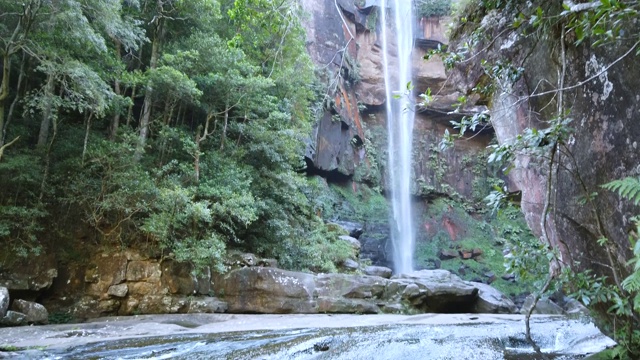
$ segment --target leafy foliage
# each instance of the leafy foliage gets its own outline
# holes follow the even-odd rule
[[[631,201],[637,206],[640,202],[640,179],[635,177],[627,177],[622,179],[612,181],[606,184],[602,185],[603,188],[616,192],[622,197],[627,199]]]
[[[450,14],[452,10],[452,0],[416,0],[416,12],[418,17],[424,17],[445,16]]]
[[[314,121],[308,109],[312,97],[313,68],[306,51],[300,4],[296,1],[250,0],[169,0],[165,1],[75,0],[55,1],[29,0],[22,3],[0,0],[0,58],[3,70],[0,97],[0,146],[6,138],[21,136],[0,158],[0,178],[3,190],[0,200],[0,238],[21,255],[51,250],[58,239],[74,238],[74,229],[88,226],[95,234],[95,245],[154,248],[152,253],[194,263],[195,267],[215,266],[219,271],[227,248],[235,248],[281,259],[280,264],[293,268],[331,272],[349,251],[322,223],[314,211],[313,200],[303,195],[308,182],[300,173],[304,143]],[[57,232],[43,233],[54,224]],[[9,106],[16,110],[7,118]]]

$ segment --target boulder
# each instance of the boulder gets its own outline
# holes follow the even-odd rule
[[[198,297],[191,297],[188,307],[187,313],[223,313],[227,311],[228,307],[227,303],[218,299],[219,298],[204,296]]]
[[[274,268],[260,267],[245,267],[233,270],[223,275],[217,274],[213,276],[213,290],[228,303],[228,311],[232,313],[313,313],[317,312],[317,308],[315,292],[315,275],[288,271]]]
[[[258,266],[259,258],[255,254],[249,253],[244,253],[233,251],[229,253],[224,261],[224,265],[230,268],[234,268],[252,266]]]
[[[126,296],[128,292],[128,288],[127,284],[119,284],[117,285],[112,285],[108,290],[108,295],[121,298]]]
[[[30,255],[27,259],[19,258],[8,267],[0,269],[0,285],[10,290],[16,290],[39,291],[47,289],[52,285],[54,279],[58,276],[58,272],[54,255],[48,253],[44,253],[40,255]]]
[[[172,294],[189,295],[193,295],[197,293],[198,285],[198,280],[193,273],[193,267],[188,263],[182,263],[171,260],[162,262],[162,275],[161,277],[163,285],[167,287]]]
[[[365,275],[377,276],[388,279],[392,276],[393,273],[391,268],[380,266],[367,266],[364,270]]]
[[[4,317],[8,309],[10,299],[8,289],[5,287],[0,286],[0,318]]]
[[[48,324],[48,312],[44,306],[40,304],[33,302],[27,301],[20,299],[18,299],[13,301],[11,309],[16,312],[23,313],[26,317],[26,322],[33,324]]]
[[[408,284],[412,283],[418,286],[421,294],[412,300],[412,305],[418,310],[426,312],[449,313],[459,313],[472,312],[474,306],[478,296],[478,288],[471,285],[446,270],[422,270],[406,274],[402,274],[390,281]]]
[[[364,227],[363,224],[354,222],[346,221],[334,221],[333,223],[340,226],[341,227],[348,232],[348,235],[356,239],[357,239],[362,235],[364,231]]]
[[[341,265],[345,270],[350,271],[354,271],[358,269],[359,269],[360,265],[358,262],[352,259],[345,259],[341,264]]]
[[[454,259],[459,257],[460,256],[457,250],[449,249],[442,249],[439,253],[438,255],[439,259],[444,260]]]
[[[361,244],[356,238],[346,235],[342,235],[338,237],[341,240],[348,243],[354,249],[357,254],[360,250],[362,245]]]
[[[278,268],[278,261],[275,259],[267,258],[263,258],[258,260],[258,266],[267,267]]]
[[[87,294],[97,297],[101,297],[108,292],[111,286],[121,284],[126,280],[128,260],[127,255],[119,253],[115,254],[103,253],[94,259],[84,272],[84,282],[88,284]]]
[[[590,312],[582,303],[575,299],[567,298],[563,307],[564,312],[568,315],[577,316],[590,316]]]
[[[333,273],[331,274],[319,274],[316,278],[315,286],[318,297],[331,298],[373,299],[377,299],[382,298],[389,280],[376,276],[360,275],[338,274]]]
[[[27,317],[25,314],[16,311],[8,310],[4,316],[0,318],[0,326],[23,326],[28,324]]]
[[[539,299],[532,313],[534,314],[538,314],[559,315],[564,314],[564,310],[558,305],[548,298],[544,297]],[[525,300],[523,305],[520,311],[521,314],[526,314],[531,306],[533,302],[533,295],[529,295]]]
[[[389,267],[393,262],[392,258],[391,243],[390,239],[391,237],[389,224],[385,222],[386,223],[375,223],[367,224],[366,231],[358,238],[362,245],[360,253],[360,259],[366,259],[371,260],[372,265],[383,266]]]
[[[478,298],[473,308],[473,313],[495,313],[512,314],[517,313],[517,308],[513,301],[496,289],[487,284],[475,282],[468,282],[474,287],[478,288]]]

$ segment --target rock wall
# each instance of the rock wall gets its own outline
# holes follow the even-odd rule
[[[359,9],[352,0],[329,1],[315,1],[307,0],[302,3],[310,16],[307,22],[307,48],[327,84],[326,111],[320,116],[314,140],[307,154],[307,164],[323,174],[332,172],[342,175],[342,179],[352,177],[359,166],[369,166],[370,161],[383,159],[370,159],[362,146],[366,129],[386,132],[385,91],[381,32],[383,28],[379,21],[379,7],[371,5],[376,2],[367,2]],[[446,39],[444,32],[448,18],[434,19],[418,21],[417,26],[425,29],[419,36],[413,55],[414,88],[416,95],[432,88],[434,101],[424,113],[418,114],[414,139],[417,154],[428,154],[431,146],[436,145],[445,128],[455,116],[448,113],[461,94],[455,88],[454,84],[448,80],[442,61],[436,57],[426,62],[423,58],[427,51]],[[471,140],[464,146],[442,155],[452,166],[456,166],[459,158],[475,154],[489,143],[490,136],[481,135]],[[426,166],[424,158],[416,158],[415,180],[422,179],[431,185],[435,186],[433,170]],[[453,170],[447,182],[463,195],[471,195]],[[389,58],[391,69],[396,63],[395,44],[391,43]],[[380,153],[386,152],[386,139],[374,139]]]
[[[207,269],[196,276],[190,264],[177,263],[170,259],[151,258],[135,251],[124,252],[104,252],[96,254],[85,262],[73,264],[60,270],[51,287],[38,297],[51,313],[63,312],[75,319],[95,318],[100,316],[175,313],[209,313],[226,311],[226,304],[211,295],[211,273]]]
[[[307,47],[327,86],[324,112],[318,115],[319,121],[306,156],[309,173],[324,176],[329,182],[340,183],[358,193],[361,182],[387,195],[394,190],[387,187],[387,128],[385,91],[380,16],[379,4],[375,1],[331,0],[316,1],[306,0],[301,3],[310,15],[307,21]],[[486,195],[490,186],[486,181],[497,174],[486,166],[485,149],[493,137],[492,131],[481,132],[447,151],[440,151],[439,144],[446,129],[451,130],[450,120],[460,118],[451,112],[462,94],[446,73],[442,60],[436,56],[427,61],[423,56],[430,50],[447,42],[445,33],[449,18],[416,19],[416,44],[412,56],[415,95],[431,90],[433,99],[428,108],[417,111],[413,141],[414,147],[412,192],[415,196],[414,224],[418,224],[418,242],[429,241],[429,235],[423,230],[429,226],[424,219],[425,204],[436,198],[447,197],[477,203]],[[382,223],[369,221],[362,237],[363,255],[379,265],[392,266],[392,249],[389,238],[389,224],[386,218]],[[397,62],[395,44],[391,43],[389,58],[391,69]],[[358,219],[343,217],[327,219],[353,221]]]
[[[573,44],[572,32],[568,31],[564,43],[566,72],[563,95],[564,109],[572,120],[569,125],[571,134],[561,146],[550,194],[550,211],[547,217],[547,231],[550,242],[561,251],[563,264],[581,269],[593,269],[596,274],[614,278],[610,268],[615,267],[622,274],[626,273],[626,262],[630,257],[629,232],[633,229],[629,219],[640,212],[640,208],[601,188],[602,184],[628,176],[640,175],[640,124],[637,120],[640,115],[639,95],[640,81],[637,66],[637,55],[622,56],[633,45],[624,40],[603,47],[593,47],[587,42],[578,46]],[[509,27],[515,13],[491,11],[461,27],[452,49],[471,39],[473,31],[485,35],[472,51],[478,59],[485,59],[491,64],[500,61],[525,68],[524,75],[513,83],[506,82],[489,97],[492,121],[500,144],[510,144],[527,128],[547,128],[549,120],[557,116],[557,90],[563,63],[560,31],[549,30],[539,36],[525,36]],[[541,217],[548,192],[548,162],[520,154],[510,175],[510,191],[522,191],[522,209],[529,225],[537,236],[542,236]],[[461,92],[468,93],[478,84],[487,83],[479,62],[467,62],[457,68],[453,74]],[[596,240],[604,236],[610,240],[613,263],[608,259],[607,252]],[[591,205],[580,201],[593,192],[598,192]],[[638,22],[627,25],[638,31]]]

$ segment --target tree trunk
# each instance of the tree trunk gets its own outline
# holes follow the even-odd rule
[[[94,113],[92,112],[91,112],[88,117],[86,127],[85,137],[84,140],[82,156],[82,165],[84,165],[88,144],[90,133],[91,128],[91,124]]]
[[[196,146],[194,157],[194,171],[195,183],[197,184],[199,183],[200,161],[200,144],[203,139],[201,136],[200,132],[202,131],[202,127],[201,125],[197,127],[195,140]],[[205,135],[206,137],[206,132]]]
[[[41,148],[46,145],[48,137],[51,120],[52,106],[52,102],[54,87],[54,77],[53,73],[48,75],[47,82],[45,88],[45,108],[43,112],[43,116],[40,128],[37,145],[38,148]]]
[[[45,163],[44,170],[39,197],[39,200],[42,201],[43,199],[50,170],[50,155],[52,146],[56,138],[57,134],[57,122],[53,120],[53,133],[51,139],[48,144],[45,154]]]
[[[137,88],[135,84],[132,88],[131,98],[131,102],[128,108],[127,114],[126,125],[129,126],[133,117],[133,106],[135,99]]]
[[[20,95],[22,91],[22,85],[24,81],[25,75],[25,69],[27,58],[27,54],[23,53],[22,61],[20,67],[19,76],[17,85],[16,90],[16,95],[9,108],[3,128],[0,128],[3,131],[0,135],[0,146],[2,146],[6,140],[6,135],[8,127],[12,119],[15,107],[17,104],[21,96]]]
[[[139,161],[141,158],[148,138],[153,98],[154,93],[152,87],[147,86],[140,122],[139,144],[135,154],[135,159]],[[154,40],[152,44],[152,51],[150,61],[150,69],[155,69],[157,66],[157,62],[159,57],[161,41],[162,41],[164,29],[164,21],[162,17],[158,17],[157,24]],[[162,12],[162,5],[160,2],[158,11]]]
[[[120,119],[121,115],[121,109],[118,108],[112,119],[109,129],[109,139],[114,140],[116,137],[119,126]],[[117,96],[121,95],[120,81],[116,78],[114,82],[114,91]],[[118,59],[122,59],[121,50],[122,46],[120,42],[116,40],[116,48]]]
[[[225,110],[224,113],[224,121],[223,130],[221,138],[221,144],[220,149],[221,151],[224,150],[225,141],[227,132],[228,124],[228,119],[229,113],[228,102]]]
[[[9,78],[10,74],[9,67],[9,55],[5,55],[3,58],[2,78],[0,86],[0,146],[4,145],[3,136],[5,125],[5,102],[8,97],[9,93]]]

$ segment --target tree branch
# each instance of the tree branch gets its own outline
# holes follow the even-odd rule
[[[2,159],[2,157],[5,150],[7,148],[16,142],[17,142],[20,137],[21,136],[17,136],[15,139],[10,142],[5,144],[1,147],[0,148],[0,162]]]

